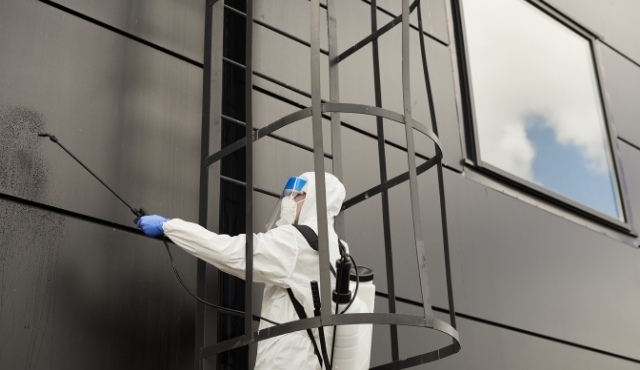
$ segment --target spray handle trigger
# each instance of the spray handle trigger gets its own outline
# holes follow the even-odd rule
[[[132,208],[131,210],[134,214],[136,217],[133,222],[137,225],[138,222],[141,217],[146,215],[148,214],[144,208]]]
[[[310,282],[311,287],[314,306],[314,313],[315,317],[320,315],[321,303],[319,289],[317,281],[314,280]]]

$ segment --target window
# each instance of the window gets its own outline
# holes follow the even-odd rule
[[[620,223],[625,221],[609,139],[590,40],[525,0],[461,0],[465,33],[466,54],[475,139],[475,158],[478,166],[523,184],[536,191],[594,215]]]

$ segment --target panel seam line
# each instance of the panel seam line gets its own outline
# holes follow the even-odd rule
[[[157,44],[144,39],[144,38],[137,36],[101,21],[97,19],[84,14],[60,4],[49,0],[37,0],[40,2],[93,24],[140,43],[151,48],[200,68],[204,67],[203,63],[195,60]]]
[[[455,311],[455,315],[458,317],[487,325],[492,326],[522,334],[535,337],[553,342],[562,344],[603,355],[620,359],[635,363],[640,363],[640,359],[637,359],[588,346],[572,342],[562,339],[516,327],[485,319]],[[417,301],[396,296],[396,301],[415,306],[422,307],[422,303],[418,302]],[[448,309],[435,306],[432,306],[433,310],[446,314],[450,314]],[[376,296],[380,297],[387,298],[387,294],[376,291]]]

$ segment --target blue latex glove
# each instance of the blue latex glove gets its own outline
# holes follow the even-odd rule
[[[168,219],[158,215],[150,215],[148,216],[143,216],[138,220],[137,225],[143,232],[146,236],[153,237],[157,237],[165,235],[162,226]]]

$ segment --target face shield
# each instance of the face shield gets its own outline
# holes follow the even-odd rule
[[[299,211],[304,200],[305,188],[307,181],[299,177],[291,177],[287,182],[281,195],[281,197],[274,209],[268,223],[266,225],[266,231],[278,226],[289,225],[293,224],[296,220],[299,214]]]

